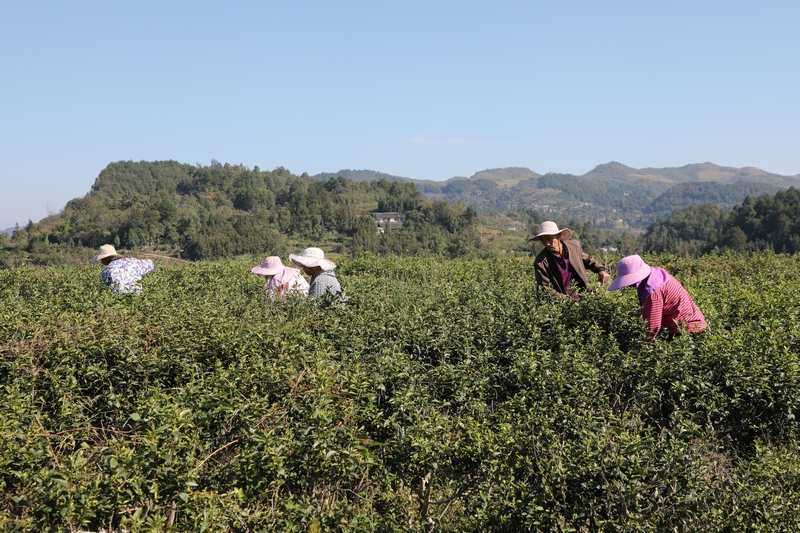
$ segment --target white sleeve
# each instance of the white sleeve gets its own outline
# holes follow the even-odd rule
[[[301,292],[305,295],[307,295],[310,287],[309,283],[305,279],[299,272],[293,278],[290,283],[289,292]]]

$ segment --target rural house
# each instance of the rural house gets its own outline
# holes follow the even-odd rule
[[[402,228],[404,222],[406,218],[405,216],[397,212],[373,212],[372,215],[375,219],[377,224],[377,230],[379,234],[384,234],[386,230],[394,230]]]

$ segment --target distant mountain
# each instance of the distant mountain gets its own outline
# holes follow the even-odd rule
[[[417,180],[368,170],[318,174],[315,178],[326,179],[340,175],[358,181],[379,180],[411,182],[429,199],[463,203],[479,211],[504,211],[522,208],[529,208],[558,213],[563,216],[586,220],[603,227],[644,228],[658,217],[688,206],[710,203],[726,208],[740,202],[748,195],[773,194],[777,191],[792,186],[800,187],[800,176],[785,176],[764,171],[753,167],[738,168],[718,166],[712,163],[692,164],[677,168],[652,168],[636,169],[617,162],[599,165],[584,175],[550,173],[542,175],[523,167],[489,169],[477,172],[470,177],[455,176],[445,181]]]
[[[403,182],[416,181],[409,178],[392,175],[386,173],[369,170],[356,170],[344,169],[337,172],[328,172],[317,174],[311,177],[315,179],[325,180],[329,180],[337,177],[341,177],[349,179],[355,182],[368,182],[381,180],[381,179],[392,182]]]
[[[523,180],[537,178],[541,175],[525,167],[506,167],[508,168],[489,169],[477,172],[470,177],[456,176],[444,181],[422,180],[398,176],[371,170],[356,170],[344,169],[337,172],[327,172],[317,174],[311,177],[316,179],[327,180],[337,177],[342,177],[357,182],[384,180],[392,182],[411,182],[424,185],[432,190],[440,190],[451,182],[456,181],[487,179],[503,186],[512,186]]]
[[[437,200],[445,200],[454,202],[461,201],[475,208],[483,210],[500,210],[508,207],[502,199],[499,204],[493,200],[495,195],[486,193],[495,188],[499,190],[515,186],[523,181],[537,178],[541,175],[525,167],[509,167],[507,168],[489,169],[477,172],[470,177],[456,176],[444,181],[422,180],[398,176],[371,170],[356,170],[344,169],[337,172],[327,172],[314,175],[313,179],[328,180],[337,177],[347,178],[355,182],[368,182],[382,180],[393,182],[413,183],[428,199]],[[489,197],[489,201],[481,200]]]
[[[11,235],[13,232],[15,228],[8,228],[4,230],[0,230],[0,233],[3,233]]]
[[[800,175],[792,176],[785,176],[764,171],[754,167],[735,168],[719,166],[709,162],[698,164],[692,164],[677,168],[651,168],[637,169],[629,167],[617,162],[611,162],[596,167],[581,177],[600,180],[645,181],[662,181],[675,183],[692,182],[707,182],[730,183],[746,182],[765,183],[781,187],[800,186]]]
[[[470,178],[471,180],[482,179],[486,179],[498,183],[498,185],[511,186],[515,185],[522,181],[539,178],[542,175],[527,168],[521,167],[509,167],[507,168],[490,169],[477,172]]]

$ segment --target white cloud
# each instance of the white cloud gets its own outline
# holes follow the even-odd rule
[[[497,148],[510,147],[511,143],[506,142],[483,140],[452,138],[436,138],[416,135],[406,139],[406,142],[430,146],[470,147],[486,147]]]

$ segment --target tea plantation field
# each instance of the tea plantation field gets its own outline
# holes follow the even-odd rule
[[[761,254],[684,259],[671,256],[646,256],[649,263],[665,267],[689,289],[711,325],[708,333],[648,344],[633,290],[587,292],[578,306],[537,293],[530,259],[446,260],[428,257],[343,259],[337,272],[350,299],[346,307],[316,306],[300,298],[265,303],[262,279],[248,272],[260,259],[159,266],[144,279],[142,296],[116,295],[100,289],[99,266],[0,270],[0,530],[5,531],[608,531],[800,531],[800,286],[800,256]]]

